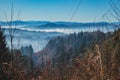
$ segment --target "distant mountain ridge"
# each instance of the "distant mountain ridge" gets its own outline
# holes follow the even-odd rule
[[[110,23],[106,22],[91,22],[87,23],[75,22],[61,22],[63,21],[59,22],[55,22],[45,21],[26,21],[16,20],[18,21],[14,21],[13,20],[12,25],[20,26],[18,25],[26,25],[31,26],[35,26],[39,27],[37,26],[44,27],[49,27],[47,26],[54,27],[52,26],[60,27],[61,26],[65,27],[68,26],[66,27],[77,26],[93,26],[106,25],[110,25]],[[7,26],[12,23],[10,22],[0,21],[0,25],[5,26]],[[113,23],[120,24],[119,22],[115,22]]]
[[[32,25],[35,24],[33,25],[38,24],[44,24],[50,22],[48,21],[26,21],[16,20],[18,21],[14,21],[13,20],[12,25]],[[0,21],[0,25],[5,26],[9,26],[7,25],[12,23],[10,21],[8,22],[4,21]]]

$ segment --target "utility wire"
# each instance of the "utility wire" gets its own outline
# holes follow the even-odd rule
[[[69,22],[71,22],[76,13],[77,12],[82,1],[83,0],[80,0],[74,11],[72,15],[68,21]]]

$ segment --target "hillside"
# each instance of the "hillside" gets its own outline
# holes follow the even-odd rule
[[[120,29],[116,31],[115,30],[113,34],[109,33],[105,34],[100,32],[99,31],[97,32],[89,33],[90,38],[88,41],[88,37],[87,35],[85,39],[86,39],[89,43],[91,38],[94,43],[92,47],[91,45],[84,53],[84,56],[81,57],[76,55],[74,58],[71,58],[67,60],[62,58],[66,57],[64,56],[59,56],[59,58],[57,59],[63,60],[63,61],[52,63],[49,61],[48,55],[47,55],[49,51],[45,49],[43,51],[40,55],[46,57],[46,61],[48,59],[48,61],[45,65],[44,63],[45,61],[43,61],[44,58],[42,57],[42,61],[40,58],[41,63],[44,64],[40,69],[38,66],[34,66],[33,62],[32,62],[31,58],[25,57],[27,56],[22,56],[20,52],[15,52],[14,59],[14,67],[12,68],[11,60],[10,59],[10,63],[3,63],[1,64],[2,74],[0,77],[0,79],[7,80],[13,80],[13,78],[16,80],[16,79],[23,80],[119,80],[120,78],[120,42],[119,44],[120,38]],[[94,37],[91,37],[90,34],[95,35],[93,36],[97,35],[97,39],[96,36],[94,41]],[[44,56],[42,53],[44,53],[45,51],[47,56]],[[80,51],[76,51],[80,54],[82,53]],[[36,53],[38,57],[40,56],[38,55],[40,54]],[[14,68],[14,73],[12,73],[12,71]],[[65,36],[64,37],[68,39],[70,39]],[[54,44],[56,43],[56,40],[55,39]],[[54,38],[57,39],[59,38],[61,40],[59,36],[58,38]],[[58,43],[55,47],[57,48]],[[103,34],[101,37],[99,36],[102,34]],[[99,32],[99,34],[95,34],[98,33]],[[105,38],[103,36],[104,34]],[[46,48],[48,47],[47,45]],[[30,61],[29,63],[27,62]],[[31,63],[33,64],[28,64]],[[88,33],[86,34],[88,35]],[[82,38],[84,38],[83,36]],[[71,39],[70,41],[72,41]],[[66,48],[65,46],[64,48]],[[74,52],[73,54],[75,54]],[[75,37],[75,34],[74,35]],[[109,34],[111,35],[108,35]],[[100,38],[102,39],[99,39]],[[99,40],[101,41],[98,41]],[[8,57],[9,59],[9,56]]]
[[[95,44],[95,47],[92,49],[86,52],[86,55],[82,58],[77,58],[77,57],[72,60],[72,62],[73,64],[71,65],[67,62],[56,64],[56,66],[54,67],[46,66],[46,67],[42,69],[41,74],[38,73],[38,76],[39,80],[70,80],[119,80],[120,78],[120,42],[119,44],[120,38],[120,29],[117,31],[115,31],[112,37],[106,40],[100,44]]]
[[[90,49],[95,46],[93,45],[96,43],[100,44],[100,43],[108,38],[113,34],[111,33],[105,33],[98,31],[94,31],[96,32],[84,32],[76,33],[68,35],[55,37],[49,41],[45,48],[41,51],[36,53],[33,58],[36,63],[40,65],[44,65],[41,62],[43,58],[43,61],[45,65],[48,61],[54,64],[57,63],[72,59],[77,56],[81,57],[85,55],[88,49]],[[47,56],[47,60],[46,58]]]

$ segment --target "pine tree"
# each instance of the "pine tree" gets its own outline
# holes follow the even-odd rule
[[[4,63],[9,62],[9,55],[10,57],[9,52],[9,51],[7,47],[6,46],[6,40],[2,29],[0,27],[0,63]]]
[[[2,66],[10,61],[10,56],[8,48],[6,46],[6,40],[2,29],[1,28],[0,26],[0,79],[4,79],[5,80],[4,70],[3,72],[2,67]]]

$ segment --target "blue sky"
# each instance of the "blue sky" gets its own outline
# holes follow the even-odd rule
[[[81,2],[78,9],[77,10],[75,14],[71,20],[70,19],[76,8],[80,0],[14,0],[14,20],[16,20],[16,17],[20,9],[20,12],[21,10],[20,17],[19,19],[27,21],[28,20],[35,20],[39,21],[37,20],[44,21],[69,21],[69,20],[73,22],[93,22],[94,20],[97,21],[102,21],[101,16],[102,18],[102,16],[106,11],[110,9],[110,5],[109,4],[110,0],[81,0]],[[9,17],[10,15],[10,11],[12,0],[0,0],[0,20],[6,20],[4,16],[4,12],[6,12]]]

